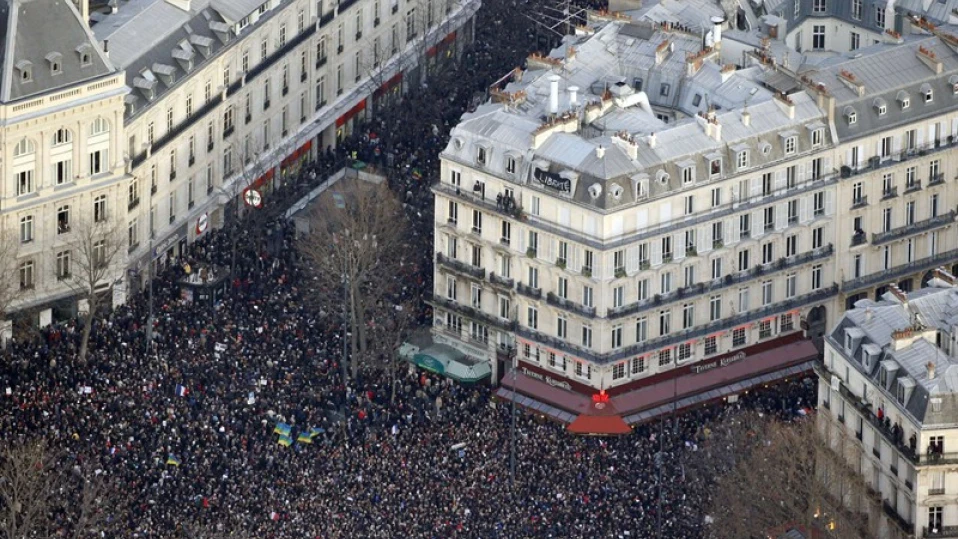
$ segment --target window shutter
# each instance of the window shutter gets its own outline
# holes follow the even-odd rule
[[[808,179],[807,175],[810,168],[805,165],[805,163],[800,163],[798,166],[798,175],[797,182],[804,182]]]
[[[707,225],[699,228],[699,239],[697,248],[698,252],[703,253],[710,252],[712,249],[713,240],[712,235],[712,230],[711,223]]]
[[[648,227],[648,210],[644,208],[638,210],[636,214],[636,226],[637,230],[641,231]]]
[[[751,238],[757,238],[761,237],[764,233],[764,218],[763,211],[757,210],[752,213],[751,220]]]
[[[828,175],[832,173],[832,160],[830,156],[826,156],[824,159],[824,165],[823,176]]]
[[[806,196],[800,198],[800,223],[807,223],[811,220],[811,216],[810,207],[811,201],[810,197]]]
[[[684,259],[686,255],[686,249],[685,242],[684,233],[681,232],[676,234],[673,239],[673,243],[674,259],[679,260]]]
[[[527,233],[527,229],[517,227],[517,231],[518,241],[517,243],[519,252],[525,253],[526,249]]]
[[[651,250],[651,257],[650,264],[653,266],[658,266],[662,264],[662,260],[661,239],[656,239],[650,242]]]
[[[633,274],[638,271],[638,246],[634,246],[627,247],[626,256],[626,270],[629,274]]]
[[[776,208],[775,223],[775,230],[781,230],[786,229],[788,225],[787,221],[788,215],[788,203],[779,204]]]
[[[834,215],[834,192],[830,190],[825,192],[825,213],[828,217]]]
[[[785,188],[786,184],[786,170],[780,170],[776,172],[775,189],[777,191]]]
[[[762,183],[760,177],[756,177],[751,179],[750,186],[750,191],[749,198],[755,198],[761,195]]]
[[[581,248],[576,246],[570,246],[570,251],[569,255],[571,259],[568,263],[568,267],[573,271],[577,272],[581,271],[581,261],[582,257]]]
[[[902,148],[902,137],[905,135],[901,135],[892,137],[893,145],[892,143],[893,149],[893,158],[898,159]]]
[[[958,136],[958,118],[954,118],[952,121],[951,129],[951,133],[953,137],[954,137]]]
[[[731,219],[725,221],[725,225],[724,229],[726,241],[725,242],[726,245],[732,245],[738,242],[740,234],[738,216],[736,216]]]

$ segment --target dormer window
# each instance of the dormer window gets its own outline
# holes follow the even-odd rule
[[[736,153],[736,161],[737,169],[741,170],[748,168],[749,164],[749,154],[748,150],[743,150]]]
[[[709,162],[709,170],[711,176],[717,176],[722,174],[722,162],[720,158],[712,158]]]
[[[817,128],[812,131],[811,141],[813,147],[817,147],[822,145],[824,140],[824,128]]]
[[[958,95],[958,75],[954,75],[950,76],[948,81],[952,88],[953,94],[954,95]]]
[[[91,57],[90,57],[89,53],[83,53],[80,57],[80,62],[81,66],[86,66],[90,65],[91,61]]]
[[[887,104],[885,100],[879,97],[873,101],[873,105],[878,116],[884,116],[887,111]]]
[[[844,111],[844,115],[848,124],[853,125],[857,123],[857,113],[854,109],[850,107],[846,107]]]
[[[22,60],[16,63],[16,68],[20,73],[20,79],[22,83],[29,82],[33,80],[32,75],[32,63],[26,60]]]
[[[682,183],[686,186],[690,185],[694,183],[695,175],[695,171],[694,166],[686,166],[682,168]]]
[[[45,58],[48,62],[50,66],[51,74],[54,75],[60,74],[62,71],[62,54],[55,52],[50,52]]]
[[[791,155],[795,153],[797,149],[797,136],[790,136],[785,138],[784,151],[786,155]]]
[[[507,173],[514,174],[516,173],[516,159],[511,156],[506,156],[505,168]]]
[[[921,91],[925,103],[931,103],[933,100],[933,90],[930,84],[926,83],[921,86]]]
[[[899,103],[902,110],[907,110],[910,106],[910,98],[905,91],[901,91],[897,94],[896,98]]]
[[[477,147],[476,160],[477,164],[482,165],[480,166],[485,166],[487,162],[487,152],[486,148],[482,147]]]

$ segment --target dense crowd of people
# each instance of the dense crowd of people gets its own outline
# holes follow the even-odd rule
[[[499,0],[486,3],[476,27],[476,43],[463,53],[463,62],[432,74],[424,91],[408,93],[397,106],[381,109],[374,119],[337,148],[328,150],[266,201],[263,233],[248,233],[233,260],[231,230],[213,231],[154,280],[152,341],[147,344],[147,302],[143,294],[94,323],[87,362],[76,361],[81,329],[76,321],[50,326],[0,352],[0,428],[8,445],[45,438],[70,470],[90,470],[110,485],[105,513],[89,536],[109,538],[340,538],[701,537],[709,488],[684,474],[682,463],[708,438],[708,425],[744,407],[789,417],[814,400],[812,383],[803,379],[747,395],[735,405],[706,407],[639,428],[631,435],[617,438],[571,438],[560,425],[521,410],[517,419],[514,482],[510,473],[511,403],[495,401],[486,385],[466,386],[402,365],[394,378],[383,364],[364,366],[357,377],[344,383],[340,368],[342,344],[337,321],[323,316],[309,300],[309,276],[304,273],[291,224],[278,218],[278,211],[349,157],[380,165],[403,200],[412,226],[407,252],[419,254],[420,279],[409,282],[410,295],[431,291],[432,201],[429,190],[448,131],[479,91],[521,61],[536,39],[528,21],[514,14],[527,3]],[[181,299],[177,285],[187,267],[234,266],[227,295],[215,308]],[[68,516],[60,514],[55,537],[72,529]]]

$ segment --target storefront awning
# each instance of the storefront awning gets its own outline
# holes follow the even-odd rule
[[[632,428],[618,415],[600,416],[581,414],[572,423],[567,426],[567,430],[571,433],[585,435],[623,435],[632,433]]]
[[[411,358],[411,362],[419,367],[434,373],[440,374],[462,383],[475,383],[491,376],[491,365],[486,361],[477,361],[450,346],[442,344],[437,344],[422,350]]]

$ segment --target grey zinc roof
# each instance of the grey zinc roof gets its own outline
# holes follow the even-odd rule
[[[543,161],[551,174],[574,172],[577,180],[572,182],[572,200],[602,210],[641,203],[633,197],[592,197],[587,189],[598,181],[605,192],[610,191],[604,182],[612,181],[631,193],[640,175],[660,181],[649,181],[648,189],[651,199],[681,189],[681,168],[692,164],[697,181],[707,180],[708,159],[713,155],[722,158],[726,176],[738,173],[733,168],[735,149],[751,149],[751,170],[785,159],[783,133],[798,134],[798,154],[812,152],[809,128],[826,128],[825,114],[805,92],[791,94],[795,116],[790,119],[784,107],[760,81],[765,78],[761,66],[723,73],[708,61],[692,77],[686,77],[684,47],[699,44],[683,32],[668,32],[648,24],[613,22],[600,27],[594,36],[568,39],[576,48],[575,58],[566,58],[565,47],[549,56],[560,60],[561,67],[546,69],[536,63],[504,88],[515,95],[523,91],[524,96],[509,104],[490,102],[465,115],[455,129],[443,156],[464,163],[474,164],[477,144],[482,146],[489,157],[482,167],[505,178],[540,187],[530,180],[533,159]],[[693,116],[666,125],[641,103],[643,96],[654,106],[658,87],[644,79],[648,92],[634,91],[631,76],[645,72],[629,63],[654,67],[653,72],[673,70],[678,76],[669,96],[678,102],[671,104]],[[559,77],[559,113],[579,118],[579,125],[536,136],[536,132],[548,121],[551,77]],[[697,113],[711,104],[719,109],[715,114],[722,127],[721,141],[706,135]],[[599,103],[607,88],[615,97],[606,103],[597,117],[585,123],[583,105]],[[635,160],[631,158],[615,135],[624,132],[636,141]],[[516,174],[505,173],[502,155],[508,152],[520,157]],[[664,42],[676,44],[676,49],[655,65],[656,49]],[[569,87],[578,86],[577,107],[570,107]],[[752,118],[748,126],[741,120],[745,104]],[[658,142],[653,148],[647,141],[654,132]],[[600,159],[594,151],[602,145],[606,154]],[[825,145],[832,144],[829,129],[825,129]],[[831,167],[828,156],[824,167]]]
[[[8,102],[57,90],[113,73],[114,69],[98,47],[72,2],[52,0],[0,0],[0,26],[2,30],[3,47],[2,52],[3,63],[2,80],[0,84],[0,101]],[[31,69],[30,80],[24,80],[18,67]],[[86,65],[81,65],[81,51],[90,53],[90,62]],[[52,69],[53,61],[59,61],[60,72],[54,73]]]
[[[154,48],[189,21],[199,9],[205,8],[210,0],[193,0],[191,5],[194,13],[187,12],[164,0],[131,0],[122,5],[117,13],[108,15],[94,25],[93,31],[99,41],[109,40],[109,55],[114,64],[123,69]]]
[[[958,288],[944,287],[927,287],[907,295],[907,305],[901,303],[889,293],[880,302],[865,300],[856,303],[856,308],[847,311],[828,337],[834,348],[849,357],[853,365],[878,385],[880,368],[865,369],[862,351],[879,352],[881,367],[894,372],[894,377],[886,391],[893,400],[897,395],[897,388],[914,382],[914,388],[905,406],[907,411],[919,422],[927,425],[958,424],[958,358],[950,356],[933,342],[934,331],[945,333],[942,340],[950,340],[958,311]],[[893,332],[913,327],[916,320],[923,324],[924,332],[910,343],[895,350],[892,336]],[[843,348],[846,329],[858,329],[865,334],[860,346],[850,353]],[[934,365],[935,377],[929,376],[928,364]],[[932,398],[940,401],[938,406],[931,406]]]

